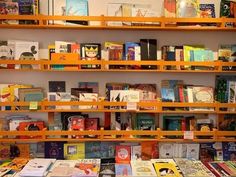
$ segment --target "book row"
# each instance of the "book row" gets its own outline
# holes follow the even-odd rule
[[[221,0],[220,9],[216,9],[218,4],[212,3],[202,3],[198,0],[163,0],[156,4],[157,8],[152,4],[147,2],[143,3],[129,3],[109,2],[105,4],[107,12],[99,15],[130,17],[159,17],[163,16],[168,17],[191,18],[199,17],[203,18],[208,17],[206,18],[225,17],[234,18],[236,13],[235,8],[236,4],[233,0],[231,1]],[[95,12],[91,11],[92,2],[85,0],[58,0],[57,3],[52,0],[41,1],[39,0],[32,0],[28,1],[24,0],[12,0],[8,1],[1,2],[0,6],[0,10],[1,14],[8,15],[38,15],[36,14],[67,16],[87,16],[89,15],[94,16]],[[54,20],[49,20],[49,24],[72,25],[91,25],[94,23],[83,20]],[[149,22],[127,22],[117,21],[115,22],[111,21],[106,24],[111,26],[144,25],[154,25],[158,26],[161,23]],[[34,24],[38,21],[29,20],[1,20],[1,23],[6,24]],[[214,23],[203,24],[203,25],[218,26]],[[228,23],[227,26],[231,27],[235,24],[231,23]],[[219,11],[219,15],[215,13]],[[176,23],[171,23],[169,24],[173,25]],[[186,25],[184,24],[178,24],[181,25]]]
[[[0,41],[0,59],[21,60],[39,60],[40,56],[44,56],[44,59],[48,59],[59,63],[62,61],[75,62],[80,60],[91,61],[95,60],[124,61],[155,61],[161,59],[165,61],[195,61],[199,62],[220,60],[224,62],[234,62],[236,53],[236,45],[220,45],[217,53],[203,46],[205,45],[186,45],[180,46],[168,45],[162,46],[160,50],[158,48],[156,39],[140,39],[140,42],[106,42],[102,45],[101,43],[79,43],[71,41],[57,41],[53,44],[48,46],[48,55],[41,51],[45,50],[39,50],[39,43],[32,41],[20,41],[16,40]],[[57,65],[51,65],[50,69],[57,69],[61,70],[66,69],[101,69],[101,65],[97,64],[87,64],[78,65],[74,64],[67,65],[59,64]],[[157,65],[110,65],[105,67],[108,69],[157,69]],[[209,66],[166,66],[166,70],[211,70],[215,67]],[[39,65],[25,64],[1,64],[0,68],[17,69],[39,69]],[[231,66],[225,66],[221,69],[225,71],[231,70],[235,70],[235,67]]]
[[[234,176],[236,170],[235,165],[235,161],[222,161],[202,162],[198,160],[182,158],[166,159],[154,159],[142,161],[140,160],[133,160],[129,163],[116,163],[110,159],[88,159],[66,160],[61,160],[42,158],[26,159],[28,158],[15,158],[11,161],[2,161],[0,167],[1,172],[0,175],[4,177],[13,177],[36,176],[41,177],[45,176],[50,177],[77,177],[81,176],[100,177],[108,177],[141,176],[158,176],[156,177],[165,176],[185,177],[192,176],[219,177],[230,176]]]
[[[61,142],[51,142],[33,143],[28,144],[24,143],[8,144],[1,144],[0,149],[1,154],[0,155],[0,159],[11,159],[16,157],[39,158],[54,158],[62,160],[74,160],[87,158],[90,159],[96,158],[105,159],[111,158],[117,163],[128,163],[133,160],[148,160],[158,158],[170,159],[171,158],[185,158],[199,160],[203,162],[218,161],[229,161],[227,160],[236,161],[236,142],[231,142],[199,143],[166,143],[149,141],[137,143],[125,142],[95,142],[97,141],[75,143]]]

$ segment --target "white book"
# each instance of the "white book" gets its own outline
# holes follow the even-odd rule
[[[36,158],[31,160],[30,160],[21,171],[20,174],[20,176],[24,177],[25,176],[42,177],[46,175],[50,166],[50,165],[56,161],[56,159],[46,159],[40,158]]]
[[[174,154],[173,156],[173,150],[174,152],[173,147],[174,149],[173,143],[159,143],[159,158],[167,159],[169,158],[173,158]]]
[[[57,16],[65,16],[66,14],[66,0],[51,0],[52,5],[49,4],[49,14],[53,13],[52,14],[52,15]],[[65,25],[65,21],[61,20],[54,20],[53,23],[55,25]],[[50,10],[50,7],[52,7],[52,10]]]
[[[68,44],[74,44],[75,42],[61,41],[55,41],[55,53],[68,53]]]
[[[28,41],[15,41],[15,59],[18,60],[39,60],[39,44],[38,42]],[[39,65],[23,64],[21,65],[15,65],[15,69],[39,69]]]
[[[141,145],[134,145],[136,146],[131,146],[131,160],[141,160]]]
[[[122,4],[120,3],[108,3],[107,8],[107,16],[112,16],[121,17],[122,15]],[[120,21],[110,21],[106,23],[108,24],[106,25],[111,26],[122,26],[122,22]]]
[[[91,102],[97,102],[98,100],[98,94],[96,93],[80,93],[79,95],[79,99],[80,101]],[[79,109],[97,109],[97,106],[95,105],[81,105],[80,104]]]
[[[56,160],[56,161],[52,166],[49,171],[51,172],[57,167],[61,167],[59,168],[65,167],[69,168],[70,167],[74,168],[75,164],[76,164],[76,160]]]
[[[132,175],[135,176],[150,177],[154,176],[156,177],[156,173],[151,161],[131,161]]]
[[[67,92],[49,92],[47,93],[48,101],[57,101],[66,102],[70,102],[71,100],[71,93]],[[59,105],[55,106],[51,106],[52,110],[53,108],[60,109],[71,109],[71,106],[69,105]]]
[[[196,143],[190,143],[192,144],[187,144],[187,158],[189,159],[193,159],[198,160],[199,159],[199,155],[200,145]]]

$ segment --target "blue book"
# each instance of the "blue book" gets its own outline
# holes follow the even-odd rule
[[[222,143],[223,149],[223,160],[226,161],[236,161],[236,142],[224,142]]]
[[[161,97],[163,102],[175,102],[175,96],[174,89],[172,88],[161,88]]]
[[[100,153],[101,149],[101,142],[86,142],[85,145],[85,158],[89,159],[92,158],[92,159],[95,158],[101,158],[101,151]]]
[[[69,16],[88,16],[88,0],[66,0],[66,15]],[[66,22],[71,24],[84,25],[88,25],[88,21],[80,20],[76,21],[68,20]]]
[[[115,164],[116,177],[117,176],[132,176],[132,172],[130,164]]]
[[[213,4],[200,4],[200,17],[203,18],[215,18],[215,5]]]
[[[104,158],[115,158],[115,149],[116,143],[112,142],[101,142],[101,156],[102,160]]]

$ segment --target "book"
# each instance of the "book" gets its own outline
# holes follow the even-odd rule
[[[96,60],[101,60],[101,44],[97,43],[81,43],[80,46],[80,52],[81,60],[89,60],[87,61]],[[81,65],[81,69],[100,69],[101,67],[101,65],[90,64],[88,65]]]
[[[66,0],[66,15],[69,16],[88,16],[88,0]],[[67,26],[68,24],[72,25],[70,24],[83,25],[88,25],[88,21],[82,20],[78,21],[77,19],[77,21],[67,20],[66,22]]]
[[[148,141],[146,142],[141,142],[141,152],[142,160],[147,160],[159,158],[159,147],[157,142],[153,141]]]
[[[223,160],[225,161],[229,160],[230,161],[235,161],[236,159],[236,143],[232,142],[224,142],[223,144],[222,142],[223,150]]]
[[[51,172],[53,172],[55,168],[63,168],[65,171],[65,168],[74,168],[75,164],[76,164],[76,160],[56,160],[56,162],[52,164],[51,168],[48,170]]]
[[[101,142],[86,142],[85,145],[85,158],[90,159],[96,159],[101,157]]]
[[[45,142],[45,158],[61,159],[64,159],[64,142]]]
[[[203,18],[214,18],[216,17],[215,10],[215,4],[200,4],[200,17]]]
[[[178,0],[176,1],[177,17],[180,18],[188,18],[199,17],[199,0]]]
[[[84,89],[82,88],[88,89],[92,89],[92,92],[91,93],[98,93],[99,95],[99,83],[97,82],[78,82],[78,88]],[[87,92],[89,93],[91,92]]]
[[[82,103],[82,101],[89,102],[94,102],[98,101],[98,94],[96,93],[80,93],[79,95],[79,99]],[[97,106],[95,105],[81,105],[80,104],[79,109],[97,109]]]
[[[49,15],[58,16],[56,15],[61,16],[65,16],[66,14],[66,0],[49,0]],[[49,24],[58,25],[65,25],[65,21],[63,20],[53,20],[51,21],[50,19]]]
[[[132,176],[132,170],[130,164],[122,164],[116,163],[115,166],[115,173],[117,177]]]
[[[101,159],[111,158],[115,158],[115,149],[116,143],[110,142],[101,142],[101,150],[100,148],[101,152],[100,151],[101,155]]]
[[[68,144],[64,144],[64,158],[68,160],[72,160],[83,159],[85,158],[85,143],[66,143]]]
[[[156,173],[154,168],[151,162],[152,161],[131,161],[132,175],[135,176],[147,176],[149,177],[156,176]]]
[[[200,145],[195,143],[190,143],[192,144],[188,144],[187,147],[187,158],[192,159],[198,160],[199,158],[199,153]]]
[[[19,15],[34,15],[34,0],[18,0],[19,8]],[[35,21],[33,20],[19,20],[19,24],[35,24]]]
[[[159,143],[159,157],[165,159],[169,159],[174,157],[173,151],[174,149],[173,150],[174,146],[173,143]]]
[[[142,158],[142,146],[141,145],[137,145],[135,146],[131,146],[131,160],[141,160]]]
[[[5,174],[7,174],[10,170],[11,169],[3,168],[0,167],[0,176],[5,176]]]
[[[74,169],[74,173],[73,171],[72,177],[78,177],[82,176],[86,177],[87,176],[92,177],[96,177],[98,176],[100,167],[101,161],[100,159],[78,159],[76,163]]]
[[[129,163],[131,159],[131,147],[129,146],[121,145],[117,145],[116,148],[116,153],[115,160],[116,158],[116,163]]]
[[[179,172],[174,164],[170,163],[168,163],[156,162],[155,164],[154,162],[155,171],[156,169],[157,176],[169,176],[182,177],[182,176]]]
[[[9,144],[3,145],[5,144],[1,144],[0,147],[0,159],[9,159],[10,157],[10,145]]]
[[[164,0],[164,16],[168,18],[171,17],[176,17],[176,0]]]
[[[115,177],[116,175],[115,168],[115,164],[113,163],[101,163],[100,168],[99,177]]]
[[[3,1],[0,3],[1,15],[19,15],[20,9],[19,10],[19,5],[18,5],[19,3],[13,0],[9,0],[7,1]],[[0,24],[15,24],[13,25],[19,24],[19,21],[17,20],[0,20]]]
[[[66,92],[66,82],[64,81],[48,81],[49,87],[49,92]]]
[[[39,60],[39,44],[38,42],[24,41],[15,41],[15,59],[18,60]],[[39,69],[39,65],[23,64],[19,65],[18,63],[16,66],[15,64],[15,69]]]

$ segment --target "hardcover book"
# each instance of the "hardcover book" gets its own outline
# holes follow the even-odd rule
[[[214,18],[216,17],[215,10],[215,4],[200,4],[200,17],[203,18]]]
[[[115,165],[116,177],[120,177],[129,176],[131,177],[132,175],[132,170],[130,164],[122,164],[116,163]]]
[[[133,176],[140,176],[144,177],[142,176],[154,177],[154,176],[156,177],[156,173],[154,168],[151,162],[152,161],[131,161],[132,173]]]
[[[101,157],[101,142],[86,142],[85,145],[85,158],[90,159],[96,159]]]
[[[19,15],[34,15],[34,0],[18,0],[19,8]],[[19,24],[33,24],[36,22],[33,20],[19,20]]]
[[[155,164],[154,162],[155,171],[156,169],[157,176],[168,176],[166,177],[170,176],[177,177],[182,177],[182,176],[179,172],[175,165],[172,163],[168,163],[156,162]]]
[[[101,44],[97,43],[81,43],[80,46],[81,51],[80,52],[81,60],[86,60],[90,61],[97,60],[101,60]],[[87,64],[89,65],[81,65],[81,69],[100,69],[101,67],[101,65]]]
[[[64,142],[45,142],[45,158],[63,159],[64,159]]]
[[[116,155],[115,160],[116,158],[116,163],[129,163],[131,159],[131,147],[129,146],[121,145],[117,145],[116,148]]]
[[[66,82],[64,81],[48,81],[49,85],[49,92],[65,92],[66,90]]]
[[[68,144],[64,144],[64,158],[68,160],[72,160],[83,159],[85,158],[85,143],[66,143]]]
[[[142,146],[141,145],[137,145],[135,146],[131,146],[131,160],[141,160],[142,158]]]
[[[158,143],[154,141],[153,142],[149,142],[150,141],[146,142],[141,142],[141,146],[142,160],[146,160],[155,159],[159,158],[159,150]]]
[[[177,17],[182,18],[188,18],[199,17],[199,0],[178,0],[176,1]]]
[[[80,93],[79,98],[80,101],[90,102],[94,102],[98,101],[98,94],[96,93]],[[79,109],[97,109],[97,106],[95,105],[81,105],[80,104]]]
[[[227,160],[231,161],[235,161],[236,159],[236,143],[234,142],[224,142],[223,144],[222,142],[223,148],[223,160],[225,161],[229,161]]]
[[[101,163],[99,175],[99,177],[115,177],[116,175],[115,168],[115,164],[113,163]]]
[[[199,153],[200,145],[195,143],[191,143],[193,144],[188,144],[187,147],[187,158],[189,159],[193,159],[198,160],[199,158]]]
[[[2,1],[0,4],[0,11],[1,9],[0,14],[3,15],[18,15],[19,13],[19,9],[20,11],[18,4],[19,3],[14,0],[9,0],[7,1]],[[1,23],[4,24],[19,24],[19,21],[17,20],[0,20],[0,25]]]
[[[18,60],[39,60],[39,44],[38,42],[22,41],[15,41],[15,59]],[[15,69],[39,69],[39,65],[23,64],[19,65],[18,63],[16,66],[15,64]]]
[[[173,150],[174,146],[173,143],[159,143],[159,157],[165,159],[169,159],[174,157],[173,151],[174,149]]]
[[[66,0],[66,15],[69,16],[88,16],[88,0]],[[76,21],[68,20],[67,19],[66,24],[70,24],[71,26],[71,24],[82,25],[88,25],[88,21]]]
[[[115,149],[116,143],[110,142],[101,142],[101,159],[110,158],[115,158]]]

